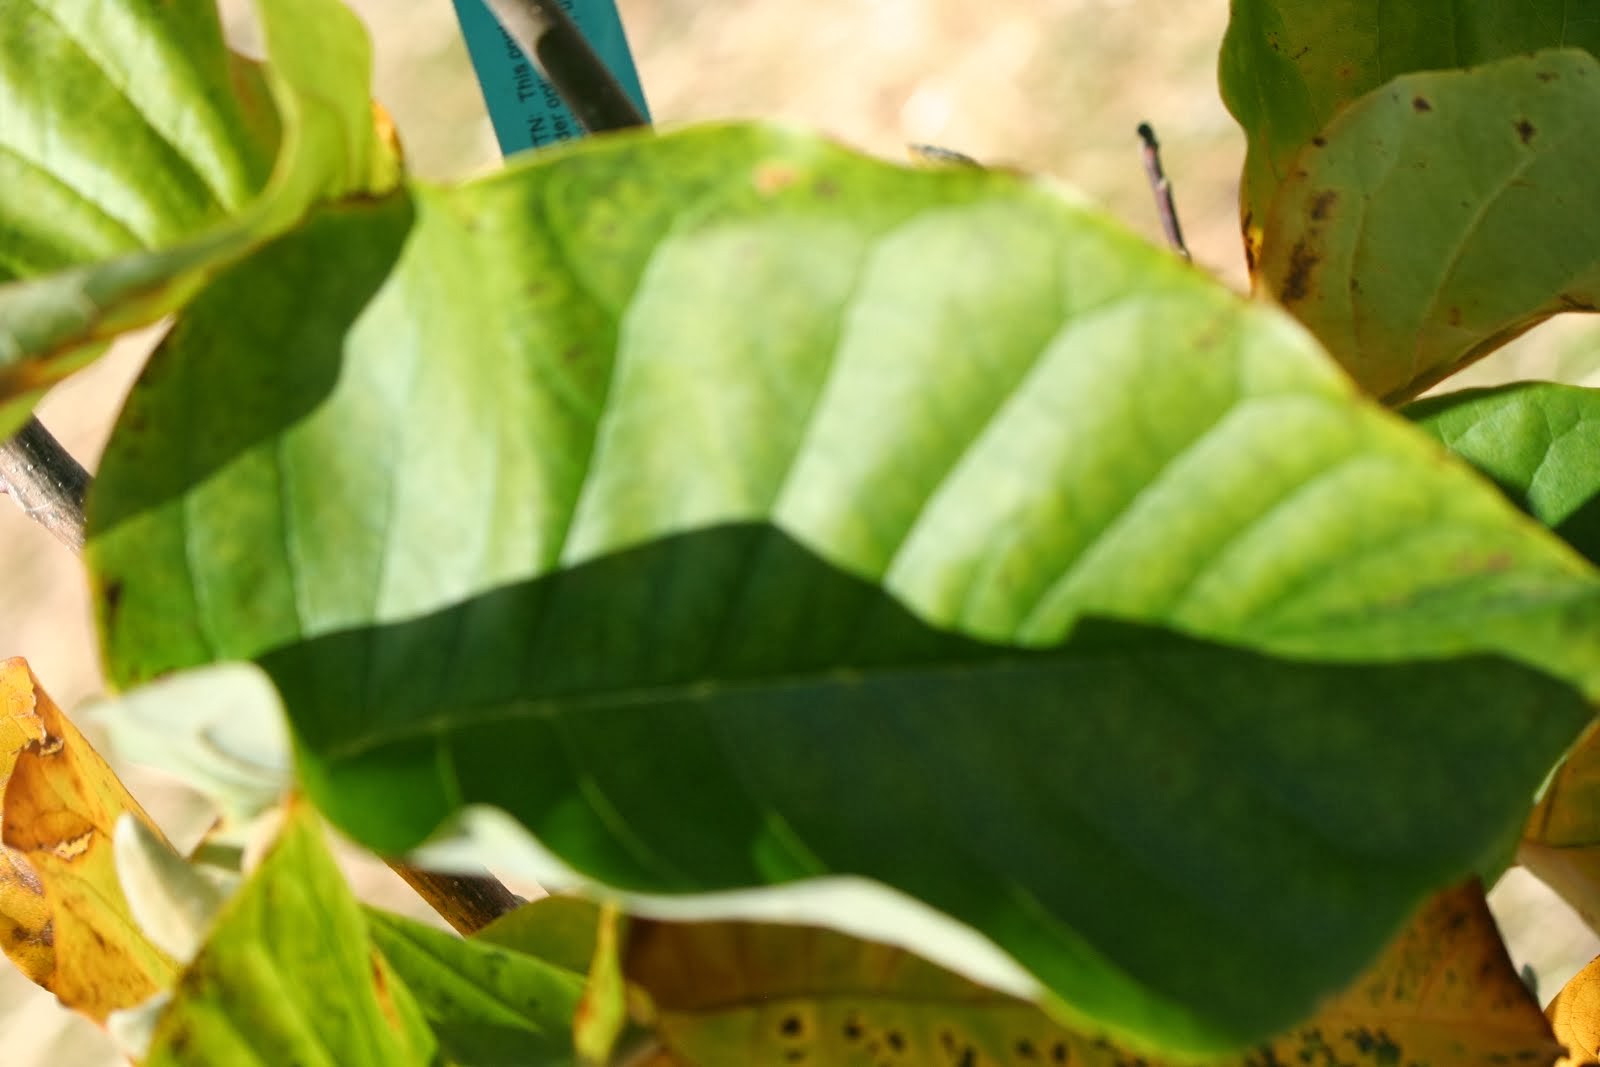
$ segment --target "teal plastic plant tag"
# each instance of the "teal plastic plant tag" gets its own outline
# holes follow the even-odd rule
[[[482,0],[454,0],[456,12],[502,153],[507,155],[581,136],[586,133],[554,91],[500,25]],[[562,5],[635,103],[648,116],[644,95],[614,0],[561,0]]]

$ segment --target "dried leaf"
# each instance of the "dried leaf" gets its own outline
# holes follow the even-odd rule
[[[54,993],[63,1003],[102,1023],[111,1011],[132,1007],[170,984],[176,973],[173,961],[152,944],[131,917],[116,874],[112,836],[119,815],[129,811],[158,834],[150,820],[107,765],[42,689],[21,658],[0,662],[0,699],[4,699],[7,743],[0,769],[9,764],[0,829],[7,860],[5,891],[0,897],[7,921],[6,951],[30,977]]]
[[[1155,1064],[1105,1041],[1065,1029],[1032,1004],[994,993],[899,950],[819,929],[738,923],[668,924],[635,921],[627,955],[627,976],[653,998],[656,1034],[681,1064],[862,1064],[901,1063],[1105,1067]],[[1269,1067],[1274,1064],[1359,1064],[1540,1065],[1552,1063],[1560,1051],[1545,1020],[1508,961],[1479,887],[1473,883],[1435,897],[1365,976],[1308,1022],[1269,1045],[1213,1063],[1218,1067]]]
[[[1600,1063],[1600,956],[1569,980],[1547,1009],[1546,1013],[1556,1037],[1566,1047],[1567,1053],[1557,1067],[1572,1067]]]
[[[1600,931],[1600,729],[1594,727],[1575,745],[1553,778],[1526,826],[1517,859],[1555,890],[1593,927]]]
[[[29,979],[43,986],[55,969],[49,906],[45,899],[43,886],[23,855],[0,842],[0,948]],[[43,740],[45,734],[36,706],[34,681],[23,659],[12,659],[0,663],[0,793],[11,778],[18,754],[29,745]]]

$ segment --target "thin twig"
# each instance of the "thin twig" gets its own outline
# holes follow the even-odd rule
[[[1177,253],[1187,260],[1192,258],[1183,238],[1170,182],[1165,174],[1160,158],[1159,145],[1152,127],[1147,123],[1141,123],[1137,131],[1142,143],[1142,154],[1144,166],[1155,198],[1157,211],[1168,242]]]
[[[20,505],[24,512],[76,552],[82,553],[86,537],[85,499],[92,477],[36,418],[30,417],[16,436],[0,445],[0,487]],[[390,860],[388,865],[458,932],[469,935],[524,902],[493,876],[440,875]]]
[[[12,438],[0,445],[0,489],[10,495],[27,515],[76,552],[82,552],[85,541],[85,521],[84,502],[91,477],[37,418],[31,417]]]
[[[487,0],[487,5],[507,33],[561,97],[576,119],[591,133],[648,125],[645,117],[594,50],[558,0]]]

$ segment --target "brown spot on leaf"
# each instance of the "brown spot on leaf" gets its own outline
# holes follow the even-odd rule
[[[1525,146],[1529,145],[1537,133],[1536,127],[1526,118],[1520,118],[1515,125],[1519,140]]]
[[[1315,221],[1324,221],[1338,201],[1339,195],[1336,190],[1328,189],[1320,192],[1313,198],[1310,210],[1310,218]]]
[[[105,607],[106,621],[108,625],[112,622],[120,606],[123,592],[123,582],[117,578],[105,584],[102,595]]]
[[[1413,98],[1412,103],[1413,110],[1418,113],[1423,113],[1430,112],[1432,108],[1431,102],[1424,97],[1419,95]]]
[[[766,161],[756,166],[753,178],[756,190],[764,196],[772,196],[794,184],[799,179],[799,170],[791,164],[779,161]]]
[[[1290,254],[1289,268],[1280,293],[1280,298],[1283,303],[1288,304],[1303,300],[1309,295],[1314,274],[1321,261],[1321,255],[1303,239],[1296,243]]]
[[[1542,83],[1548,83],[1552,81],[1557,80],[1558,76],[1557,72],[1545,70],[1536,72],[1535,78]]]
[[[1325,137],[1319,135],[1312,138],[1312,143],[1314,146],[1319,148],[1326,147],[1327,141]]]
[[[1460,306],[1453,306],[1449,308],[1447,317],[1449,324],[1453,327],[1460,327],[1462,320],[1462,312]]]

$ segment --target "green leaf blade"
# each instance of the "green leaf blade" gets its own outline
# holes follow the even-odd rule
[[[1250,140],[1241,197],[1248,245],[1256,251],[1279,185],[1290,177],[1296,156],[1340,111],[1395,78],[1408,73],[1462,69],[1542,49],[1579,48],[1600,56],[1600,20],[1582,0],[1536,0],[1511,6],[1495,0],[1419,0],[1404,4],[1386,4],[1378,0],[1348,0],[1332,4],[1306,0],[1238,0],[1233,4],[1218,71],[1223,98]]]
[[[308,789],[341,826],[386,851],[410,848],[466,803],[501,806],[583,873],[637,893],[709,894],[833,874],[872,878],[943,909],[1011,953],[1088,1021],[1148,1045],[1202,1053],[1254,1040],[1293,1021],[1359,970],[1427,892],[1468,872],[1519,823],[1543,773],[1589,716],[1580,692],[1600,689],[1600,593],[1593,570],[1424,437],[1361,399],[1302,331],[1273,310],[1241,300],[1050,190],[996,172],[900,172],[781,129],[735,127],[584,144],[472,185],[330,208],[217,279],[136,386],[106,457],[90,523],[108,668],[122,685],[216,657],[260,660],[285,696]],[[218,337],[255,347],[232,367],[203,357]],[[249,404],[199,411],[186,398],[232,395]]]
[[[0,212],[0,298],[0,430],[18,426],[44,389],[98,355],[106,341],[178,309],[212,273],[251,247],[292,225],[314,202],[392,189],[399,163],[375,130],[368,95],[370,48],[355,16],[335,0],[265,0],[258,6],[271,60],[263,68],[227,52],[211,0],[159,4],[70,0],[11,0],[0,12],[0,177],[17,180]]]
[[[366,918],[374,942],[412,993],[449,1062],[466,1067],[476,1064],[572,1065],[572,1021],[583,986],[583,974],[570,972],[527,955],[460,937],[393,915],[369,910]]]
[[[428,1063],[432,1060],[431,1036],[408,1020],[406,1008],[395,1003],[407,993],[389,987],[369,941],[363,915],[321,839],[321,828],[308,808],[293,810],[282,834],[258,870],[225,905],[205,946],[184,974],[158,1024],[147,1064],[158,1065],[206,1062],[339,1065]]]
[[[244,207],[265,182],[276,148],[276,124],[254,71],[225,50],[214,4],[190,0],[172,4],[86,3],[81,0],[16,0],[0,7],[0,152],[10,176],[57,195],[59,210],[46,213],[30,197],[9,195],[0,211],[0,233],[34,234],[32,257],[12,259],[13,242],[0,241],[4,275],[17,277],[130,250],[168,245]],[[97,240],[87,242],[79,221],[85,217],[101,219]],[[54,257],[42,254],[55,238],[63,246]]]
[[[1282,304],[1309,326],[1366,389],[1393,402],[1409,398],[1552,314],[1600,308],[1600,216],[1589,210],[1586,191],[1600,156],[1588,134],[1600,112],[1600,61],[1587,52],[1568,51],[1513,58],[1469,71],[1404,76],[1346,110],[1302,156],[1274,202],[1260,265],[1261,282]]]
[[[1408,407],[1405,414],[1498,484],[1517,505],[1549,527],[1592,562],[1600,562],[1600,434],[1600,390],[1531,381],[1493,389],[1469,390],[1420,401]]]

